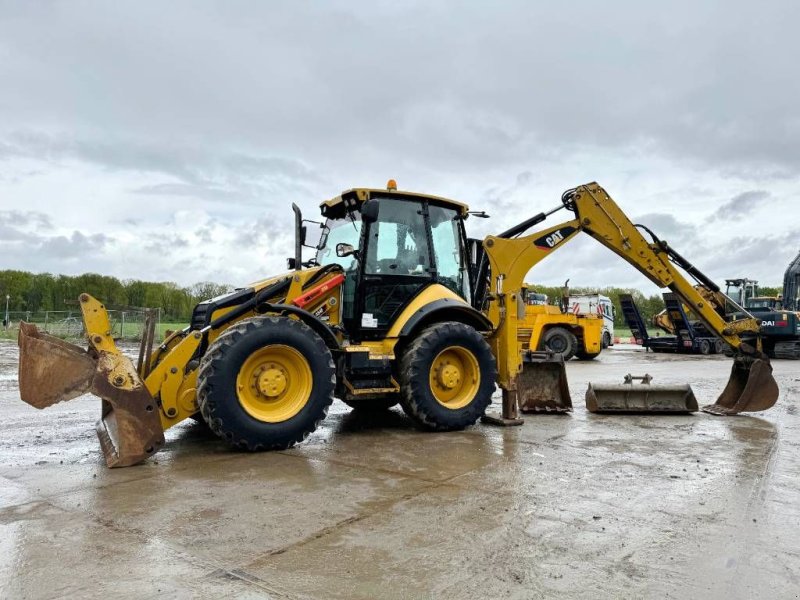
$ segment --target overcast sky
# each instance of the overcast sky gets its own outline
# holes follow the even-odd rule
[[[292,249],[292,201],[314,218],[319,202],[353,186],[382,187],[388,178],[397,178],[400,188],[452,197],[491,213],[492,219],[468,221],[471,235],[492,234],[557,203],[563,189],[598,180],[630,215],[649,226],[712,277],[750,276],[766,284],[779,284],[786,265],[800,248],[800,66],[800,2],[380,2],[156,2],[0,1],[0,267],[70,274],[93,271],[124,278],[241,284],[282,269]],[[548,258],[528,278],[541,284],[636,286],[649,294],[657,289],[623,261],[586,236]]]

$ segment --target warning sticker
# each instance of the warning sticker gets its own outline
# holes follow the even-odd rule
[[[361,326],[365,328],[378,328],[378,320],[374,317],[372,313],[362,313]]]

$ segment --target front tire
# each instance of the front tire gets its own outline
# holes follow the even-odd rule
[[[269,316],[246,319],[228,328],[209,348],[200,363],[198,379],[198,403],[203,417],[214,432],[235,447],[250,451],[287,448],[306,438],[324,418],[332,401],[335,384],[335,365],[329,350],[321,338],[310,328],[300,321],[286,317]]]
[[[457,322],[442,322],[423,329],[404,352],[401,362],[400,382],[401,392],[401,405],[406,414],[423,428],[438,431],[460,430],[475,423],[485,412],[491,401],[497,375],[495,359],[487,342],[473,327]]]

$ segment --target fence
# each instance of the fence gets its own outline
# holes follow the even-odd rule
[[[15,334],[18,329],[20,320],[36,324],[39,329],[51,335],[64,338],[81,338],[84,334],[83,322],[80,310],[70,311],[44,311],[34,312],[28,311],[8,312],[8,322],[3,323],[3,330],[8,333]],[[111,334],[115,339],[132,340],[140,340],[143,335],[145,311],[132,309],[130,310],[108,310],[111,327]],[[158,323],[160,324],[161,312],[158,308]],[[5,313],[2,318],[5,322]]]

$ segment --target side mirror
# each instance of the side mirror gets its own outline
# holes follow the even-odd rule
[[[368,223],[372,223],[378,221],[379,211],[379,202],[376,200],[368,200],[362,205],[361,210],[361,218],[363,222]]]
[[[336,246],[336,253],[337,257],[342,258],[349,256],[357,255],[357,250],[351,244],[343,243],[338,243]]]
[[[305,225],[301,225],[299,233],[300,239],[300,243],[301,245],[305,245],[307,236],[307,228]]]

